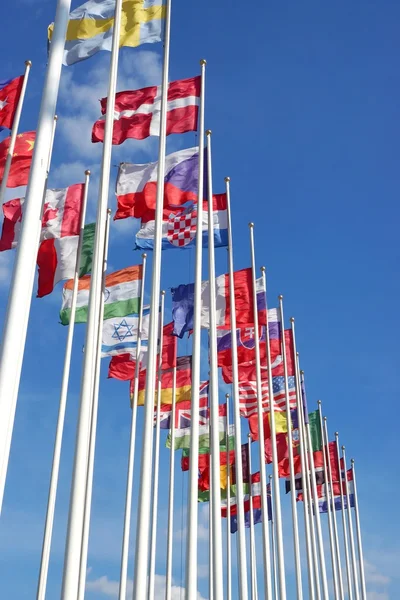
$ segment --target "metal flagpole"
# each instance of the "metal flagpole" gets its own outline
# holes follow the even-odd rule
[[[210,404],[211,440],[210,470],[213,474],[213,485],[211,490],[212,500],[213,560],[214,574],[214,597],[218,599],[223,598],[222,526],[220,509],[221,501],[221,492],[219,483],[220,473],[219,428],[218,374],[217,333],[216,292],[214,238],[212,168],[211,129],[206,131],[207,143],[208,223],[208,268],[210,297],[209,312],[209,348],[210,366],[211,400]],[[229,444],[229,431],[227,434]]]
[[[354,506],[356,525],[358,547],[361,590],[362,600],[367,600],[365,577],[363,551],[360,522],[357,490],[355,468],[355,460],[351,458],[351,465],[353,477],[354,497]],[[348,495],[347,499],[350,506],[350,498]]]
[[[341,600],[344,600],[343,580],[340,556],[340,552],[338,532],[335,503],[333,483],[332,470],[329,447],[329,441],[327,425],[327,417],[324,417],[324,433],[327,451],[328,482],[329,482],[333,528],[335,548],[336,560],[338,576],[338,580],[339,596]]]
[[[273,577],[273,596],[271,596],[274,600],[278,600],[278,587],[277,570],[276,551],[275,526],[274,505],[273,500],[272,487],[273,485],[272,480],[272,476],[270,473],[269,478],[270,491],[271,505],[271,518],[270,522],[271,540],[271,558]]]
[[[344,475],[345,484],[346,504],[346,509],[348,522],[349,532],[350,545],[352,564],[353,577],[355,600],[360,600],[358,577],[357,562],[355,547],[353,526],[350,503],[349,500],[350,497],[347,476],[345,446],[342,446],[342,456]]]
[[[261,374],[260,347],[259,346],[259,327],[257,297],[255,256],[254,239],[254,223],[249,223],[250,237],[251,264],[252,272],[252,292],[253,302],[254,324],[255,357],[256,369],[257,403],[257,408],[259,439],[260,484],[261,486],[262,511],[263,541],[263,558],[265,599],[270,598],[272,594],[271,565],[269,538],[269,533],[267,493],[267,487],[265,461],[264,419],[268,413],[263,411],[263,404]],[[272,423],[274,420],[274,414],[272,410],[270,413],[270,427],[272,432]],[[267,331],[268,327],[268,319],[267,317],[266,334],[266,338],[269,339]],[[271,408],[272,396],[272,391],[271,389],[269,401]],[[286,600],[283,596],[281,600]]]
[[[32,63],[29,59],[25,63],[25,70],[23,82],[20,95],[16,109],[12,126],[10,140],[10,144],[8,150],[2,179],[0,187],[0,204],[3,203],[6,190],[12,159],[14,152],[15,144],[18,132],[21,114],[23,105],[30,71]]]
[[[55,24],[43,91],[29,180],[25,199],[20,238],[18,243],[0,347],[0,513],[2,507],[10,450],[27,330],[36,262],[38,241],[41,222],[42,203],[45,186],[49,152],[54,124],[54,118],[59,87],[63,54],[71,0],[58,0],[55,18]]]
[[[97,328],[99,324],[100,298],[103,275],[104,235],[107,218],[107,209],[109,190],[115,98],[118,63],[119,43],[121,24],[122,0],[116,0],[110,71],[109,78],[107,108],[97,211],[97,217],[94,246],[93,267],[89,297],[88,316],[82,377],[73,474],[70,501],[70,506],[65,555],[61,600],[77,600],[80,562],[80,544],[84,522],[85,498],[88,458],[88,441],[90,433],[92,396],[96,357]]]
[[[41,561],[36,600],[45,600],[49,562],[56,500],[60,462],[68,389],[74,330],[76,306],[79,278],[79,270],[84,230],[90,173],[88,169],[85,173],[85,186],[80,218],[80,230],[77,251],[73,289],[71,303],[71,312],[66,344],[62,381],[60,394],[59,409],[53,455],[52,467],[49,490],[45,526],[42,547]]]
[[[272,449],[272,467],[275,517],[277,556],[277,563],[279,590],[280,600],[286,600],[286,585],[284,555],[281,506],[280,497],[277,450],[276,439],[275,405],[272,381],[272,370],[268,318],[268,309],[266,287],[266,276],[265,267],[261,268],[265,293],[266,315],[266,341],[268,376],[269,411],[271,443]],[[259,432],[263,434],[259,436],[260,452],[260,465],[264,465],[264,437],[262,416],[259,412]],[[257,306],[255,295],[255,263],[253,267],[253,292],[254,311],[256,314]],[[252,264],[256,262],[254,256],[253,224],[251,224],[252,252]],[[261,395],[258,403],[261,404]]]
[[[303,596],[302,583],[301,568],[300,547],[298,525],[297,505],[295,487],[294,463],[293,452],[293,440],[291,412],[288,387],[288,372],[286,352],[285,337],[284,315],[283,310],[283,295],[278,296],[279,304],[282,354],[284,366],[285,394],[285,400],[287,424],[287,435],[289,451],[289,471],[291,491],[292,525],[295,563],[296,581],[297,599],[302,600]]]
[[[227,577],[226,583],[227,595],[226,596],[227,600],[231,600],[232,596],[232,575],[231,571],[232,567],[231,554],[231,519],[230,496],[230,488],[231,484],[230,475],[230,450],[229,441],[230,419],[229,403],[230,395],[226,393],[226,427],[227,435],[226,454],[227,476],[227,491],[226,495],[227,511]]]
[[[341,503],[342,523],[344,543],[346,568],[348,587],[348,599],[353,600],[353,596],[352,575],[350,561],[348,538],[348,533],[346,520],[345,515],[345,510],[343,488],[343,479],[342,474],[340,474],[340,489]],[[335,432],[335,439],[336,445],[337,459],[340,471],[341,472],[340,461],[339,438],[338,432]]]
[[[248,443],[249,465],[250,483],[249,498],[249,502],[250,540],[250,544],[251,586],[251,600],[257,600],[257,577],[256,573],[255,550],[254,527],[253,503],[252,500],[252,478],[251,455],[251,434],[248,434]],[[264,512],[263,518],[268,517]]]
[[[301,391],[301,386],[297,361],[295,357],[295,373],[296,393],[297,415],[298,424],[300,453],[302,480],[304,517],[305,536],[308,570],[309,594],[310,600],[320,600],[320,590],[316,548],[315,531],[311,529],[310,516],[312,519],[312,514],[310,511],[311,501],[309,479],[309,472],[305,450],[304,429],[303,423],[305,414],[302,406]],[[293,354],[296,358],[296,353],[294,327],[294,318],[290,317],[293,343]],[[295,489],[292,489],[292,494],[296,493]]]
[[[132,508],[132,491],[135,453],[136,431],[138,400],[138,393],[140,366],[140,360],[142,333],[145,281],[147,258],[147,253],[142,253],[142,274],[141,293],[138,324],[137,331],[137,339],[136,358],[134,380],[134,389],[132,405],[130,436],[127,475],[124,523],[123,538],[121,558],[119,594],[119,600],[126,600],[127,575],[129,551],[129,544],[131,520]]]
[[[236,490],[237,522],[238,526],[237,535],[238,570],[239,588],[239,600],[248,600],[247,565],[244,511],[243,468],[242,460],[241,423],[240,412],[239,389],[238,359],[237,348],[236,306],[234,280],[233,251],[232,228],[230,201],[230,177],[225,177],[227,201],[228,254],[229,272],[229,291],[231,306],[231,346],[233,382],[232,386],[233,398],[233,420],[235,428],[235,453],[236,475]]]
[[[105,275],[107,267],[110,221],[111,210],[108,208],[106,226],[104,237],[103,279],[99,303],[100,308],[96,344],[97,342],[96,359],[92,395],[89,443],[86,483],[85,505],[80,560],[80,568],[77,600],[83,600],[85,592],[86,575],[91,511],[95,453],[97,427],[101,358],[102,334],[103,327],[105,284]]]
[[[149,591],[148,596],[150,600],[154,600],[155,580],[156,556],[157,526],[158,506],[159,482],[159,467],[160,445],[160,416],[161,406],[162,384],[162,360],[163,338],[164,309],[165,299],[165,290],[161,291],[160,310],[160,327],[158,372],[157,395],[156,421],[155,432],[155,445],[153,469],[153,492],[151,516],[150,562],[149,569]],[[175,450],[171,445],[171,452]]]
[[[176,417],[176,366],[173,367],[173,387],[172,396],[171,425],[170,429],[171,437],[170,470],[169,494],[168,515],[167,553],[166,574],[166,589],[165,600],[172,600],[172,571],[173,549],[173,529],[174,507],[174,496],[175,474],[175,439]]]
[[[212,451],[210,446],[209,451],[209,517],[209,600],[214,600],[214,579],[213,556],[213,532],[212,509],[212,505],[213,499],[212,494],[212,490],[214,483],[213,479],[213,475],[211,467],[211,453]],[[211,421],[209,417],[209,435],[211,440]],[[210,396],[209,398],[209,404],[210,402]],[[211,381],[210,384],[211,387]]]
[[[326,493],[327,507],[328,523],[330,547],[334,593],[335,599],[339,600],[339,589],[337,571],[337,566],[332,519],[331,492],[329,485],[327,458],[328,448],[324,433],[322,412],[320,399],[317,401],[320,418],[320,429],[322,441],[323,463],[325,487]],[[319,512],[318,502],[315,507],[315,510]]]
[[[310,476],[313,502],[314,515],[316,526],[318,545],[320,568],[322,584],[322,592],[324,600],[329,600],[329,596],[325,558],[321,522],[317,492],[315,471],[313,449],[309,424],[305,422],[306,442],[308,449],[308,453],[311,478]],[[300,371],[300,373],[303,378],[303,386],[304,384],[304,371]],[[313,510],[311,506],[309,510]]]

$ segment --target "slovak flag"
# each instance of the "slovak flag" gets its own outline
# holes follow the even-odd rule
[[[195,246],[197,219],[197,210],[195,204],[191,203],[187,208],[183,207],[179,210],[172,213],[169,209],[164,209],[164,213],[162,227],[162,250],[177,248],[189,248]],[[213,219],[214,241],[215,247],[224,247],[228,245],[227,213],[227,201],[226,194],[213,195]],[[155,219],[151,211],[151,218],[147,220],[147,215],[142,216],[141,226],[136,235],[136,249],[140,249],[153,250],[154,246]],[[208,248],[208,201],[203,201],[202,226],[203,247]]]
[[[152,86],[138,90],[117,92],[115,99],[113,137],[112,143],[117,146],[129,138],[141,140],[151,136],[159,136],[160,130],[161,100],[161,86]],[[188,79],[170,82],[168,88],[167,111],[166,134],[183,133],[197,130],[197,125],[200,96],[201,78],[199,76]],[[94,123],[92,134],[92,142],[104,142],[105,115],[107,108],[107,97],[100,100],[102,117]]]
[[[15,114],[22,89],[24,77],[20,76],[12,80],[0,80],[0,130],[7,129],[11,130],[13,125]]]
[[[116,186],[117,204],[117,211],[114,217],[115,220],[130,217],[141,218],[150,211],[155,211],[157,183],[158,161],[150,163],[142,164],[120,163]],[[165,160],[164,193],[164,207],[173,210],[189,202],[197,202],[198,188],[199,154],[197,146],[187,149],[178,151],[167,156]]]

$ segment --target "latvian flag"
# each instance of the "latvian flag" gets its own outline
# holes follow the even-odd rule
[[[239,382],[239,402],[241,415],[247,418],[257,413],[257,386],[255,381],[250,381],[246,382]],[[273,382],[274,406],[274,411],[286,411],[285,386],[285,378],[281,376],[271,378]],[[288,380],[288,389],[290,408],[292,409],[296,408],[296,394],[295,377],[289,375]],[[262,399],[263,411],[269,410],[269,393],[268,382],[262,380]]]
[[[159,136],[160,128],[161,102],[161,86],[153,86],[137,90],[120,92],[116,94],[114,115],[113,144],[117,146],[129,138],[141,140],[151,136]],[[199,110],[201,81],[199,76],[192,78],[169,83],[167,107],[167,135],[174,133],[183,133],[197,130],[198,110]],[[105,116],[107,108],[107,97],[100,100],[102,116],[94,125],[92,132],[92,142],[103,142],[104,138]]]

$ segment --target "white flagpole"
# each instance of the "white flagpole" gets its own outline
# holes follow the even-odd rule
[[[282,353],[284,366],[285,394],[285,400],[287,423],[287,433],[289,452],[289,471],[291,491],[292,527],[295,563],[297,600],[303,600],[300,549],[298,523],[297,506],[295,486],[293,447],[293,440],[291,412],[288,387],[288,372],[286,352],[285,337],[284,315],[283,310],[283,295],[278,296],[279,303]],[[298,405],[296,404],[297,410]]]
[[[213,499],[212,495],[212,491],[214,483],[213,479],[213,475],[211,465],[211,427],[212,429],[211,421],[209,415],[209,430],[210,442],[209,455],[209,600],[214,600],[214,579],[213,556],[214,551],[213,544],[213,531],[212,508]],[[210,380],[209,397],[209,403],[210,405],[211,384]],[[209,409],[210,412],[210,406]]]
[[[357,560],[355,548],[354,535],[353,524],[352,520],[351,509],[349,500],[350,496],[349,493],[349,489],[347,477],[346,457],[345,450],[345,446],[342,446],[342,455],[344,475],[345,484],[346,502],[346,508],[348,523],[351,555],[352,563],[353,579],[355,600],[360,600],[359,587],[358,577]]]
[[[248,444],[249,466],[250,481],[249,500],[249,504],[250,512],[249,510],[250,528],[250,559],[251,581],[251,600],[257,600],[257,584],[256,561],[255,551],[254,522],[253,508],[252,495],[252,478],[251,455],[251,434],[248,434]],[[268,520],[268,514],[263,513],[263,518],[267,517]]]
[[[80,561],[80,546],[84,520],[85,503],[88,457],[89,450],[88,443],[90,432],[93,385],[96,361],[97,339],[96,333],[99,323],[100,299],[103,275],[103,261],[105,240],[104,233],[106,225],[110,175],[115,98],[118,66],[118,58],[121,23],[122,0],[116,0],[108,92],[108,97],[100,181],[97,209],[97,217],[94,248],[93,266],[89,296],[88,317],[82,375],[81,389],[73,474],[70,501],[70,506],[65,555],[61,600],[76,600],[78,592]]]
[[[92,393],[91,416],[86,483],[85,503],[80,562],[80,568],[77,600],[83,600],[85,591],[88,549],[91,511],[95,453],[99,394],[102,337],[104,310],[105,276],[107,265],[110,221],[111,210],[108,208],[104,240],[103,277],[101,293],[99,301],[99,317],[96,343],[97,341],[96,360]]]
[[[319,556],[322,586],[322,594],[324,600],[329,600],[329,596],[325,558],[320,514],[319,509],[318,495],[317,492],[315,471],[313,451],[309,422],[305,423],[306,441],[308,448],[308,453],[311,477],[311,485],[314,509],[314,515],[316,526],[318,545]],[[302,377],[304,382],[304,371],[300,371]]]
[[[126,600],[127,572],[128,568],[129,546],[132,506],[132,491],[135,453],[136,431],[138,400],[138,394],[142,332],[145,281],[147,258],[147,254],[142,253],[142,273],[141,294],[137,334],[137,341],[136,358],[134,380],[134,390],[132,404],[131,424],[128,460],[126,489],[125,508],[123,538],[121,558],[119,596],[119,600]]]
[[[343,488],[343,479],[341,474],[340,477],[340,487],[341,505],[343,536],[344,540],[345,556],[346,568],[348,587],[348,600],[353,600],[353,595],[352,576],[350,560],[347,525],[345,515],[345,510]],[[335,432],[336,449],[337,455],[337,459],[339,467],[341,473],[340,461],[339,438],[338,432]]]
[[[218,599],[223,598],[223,566],[222,527],[220,507],[221,506],[220,473],[219,428],[218,370],[217,341],[216,285],[215,278],[215,267],[213,205],[212,164],[211,130],[206,130],[207,143],[208,223],[208,267],[210,298],[209,319],[209,346],[211,391],[210,398],[211,445],[210,465],[213,476],[213,485],[211,490],[212,500],[213,561],[214,573],[214,597]],[[229,432],[227,432],[228,439],[229,443]]]
[[[80,218],[80,230],[77,251],[73,289],[71,303],[71,312],[66,344],[62,381],[60,395],[59,409],[53,455],[52,467],[49,490],[45,525],[43,541],[39,576],[36,600],[44,600],[45,598],[49,563],[56,499],[64,424],[69,382],[70,369],[74,331],[77,295],[78,289],[80,260],[83,240],[90,173],[88,169],[85,173],[85,183],[84,194]]]
[[[173,369],[173,390],[171,418],[171,429],[170,427],[171,439],[170,468],[169,497],[168,512],[167,556],[166,571],[166,589],[165,600],[172,600],[172,572],[173,550],[173,531],[174,509],[174,496],[175,474],[175,449],[176,397],[176,365]],[[193,413],[191,418],[194,418]]]
[[[232,226],[230,202],[230,177],[225,177],[227,201],[228,252],[229,274],[229,292],[231,304],[231,344],[232,366],[233,382],[232,386],[233,398],[233,418],[235,429],[235,452],[236,474],[236,489],[237,521],[238,525],[237,536],[238,570],[239,588],[239,600],[248,600],[247,566],[244,509],[243,473],[242,454],[240,406],[239,397],[239,384],[237,342],[236,310],[234,277],[233,254]]]
[[[10,143],[6,159],[3,176],[0,187],[0,204],[3,203],[9,175],[12,159],[14,152],[15,144],[18,132],[21,114],[23,105],[30,71],[32,63],[29,59],[25,63],[25,70],[23,82],[20,95],[15,113],[11,131]]]
[[[361,589],[362,600],[367,600],[365,577],[364,563],[360,521],[358,500],[356,480],[355,467],[355,460],[351,458],[351,465],[353,477],[354,497],[354,507],[356,524],[357,540],[358,544],[359,564],[360,573]],[[350,498],[348,495],[347,499],[350,506]],[[346,479],[347,481],[347,476],[345,473]]]
[[[310,489],[309,472],[307,458],[305,450],[304,427],[304,410],[302,405],[301,390],[301,385],[297,360],[297,356],[295,342],[295,319],[290,317],[293,343],[293,354],[295,358],[295,370],[296,392],[297,412],[299,439],[302,480],[305,538],[307,557],[309,590],[310,600],[320,600],[320,590],[318,569],[316,545],[315,534],[315,530],[310,528],[313,523],[310,508],[312,505],[310,493]],[[295,488],[290,491],[296,495]]]
[[[286,587],[284,555],[282,521],[278,467],[278,461],[276,439],[275,409],[275,405],[272,381],[272,370],[268,318],[268,309],[266,289],[266,276],[265,267],[261,268],[265,292],[266,314],[266,345],[267,355],[268,377],[269,411],[272,454],[272,467],[275,517],[277,556],[278,585],[280,600],[286,600]],[[262,401],[261,380],[258,402],[259,406],[258,417],[259,425],[260,465],[264,465],[264,438],[262,408]],[[253,291],[254,312],[256,313],[257,309],[257,304],[255,296],[255,268],[254,245],[253,230],[254,226],[252,223],[250,228],[252,245]],[[254,317],[257,318],[257,327],[254,331],[258,332],[258,315]],[[264,513],[268,515],[267,504]],[[262,473],[266,472],[264,468],[260,472]],[[265,488],[265,481],[261,486]],[[266,488],[261,491],[266,493]],[[258,341],[258,335],[254,338]],[[258,342],[255,343],[257,348]],[[266,545],[265,539],[263,544]]]
[[[257,405],[258,426],[259,434],[259,451],[260,477],[262,508],[263,549],[264,582],[265,596],[266,600],[272,596],[271,566],[269,538],[269,533],[267,493],[267,486],[265,462],[264,416],[268,415],[263,410],[260,351],[259,342],[259,327],[256,284],[256,272],[254,238],[254,224],[249,222],[252,277],[252,289],[254,321],[255,357],[256,367]],[[272,422],[275,425],[273,408],[270,414],[270,425],[271,433],[273,427]],[[270,407],[273,406],[273,395],[272,390],[269,385],[269,397]],[[269,339],[268,334],[268,318],[267,316],[266,335],[266,339]],[[284,595],[281,600],[286,600]]]
[[[229,441],[230,419],[229,403],[230,395],[226,393],[226,424],[227,438],[226,453],[227,475],[227,491],[226,495],[227,511],[227,579],[226,583],[227,595],[227,600],[231,600],[232,596],[232,576],[231,569],[232,571],[231,550],[231,518],[230,495],[230,488],[231,484],[230,477],[230,452]]]
[[[327,459],[328,447],[325,438],[323,424],[323,419],[321,405],[321,400],[317,401],[320,418],[320,428],[322,441],[323,463],[325,487],[326,492],[327,506],[328,523],[330,547],[333,583],[335,600],[339,600],[339,589],[337,571],[337,567],[332,518],[331,493],[329,486]],[[314,509],[319,512],[318,502]]]
[[[334,495],[331,460],[330,461],[329,441],[327,425],[327,418],[325,415],[324,420],[324,433],[327,451],[328,479],[330,491],[331,504],[334,539],[337,569],[338,575],[338,580],[339,596],[341,600],[344,600],[344,595],[342,571],[340,556],[340,551],[338,531]]]
[[[162,384],[162,361],[163,339],[164,310],[165,298],[165,290],[161,291],[160,308],[159,358],[158,367],[157,401],[155,435],[155,445],[153,469],[153,480],[152,489],[153,493],[151,515],[151,528],[150,551],[149,582],[149,592],[148,596],[150,600],[154,600],[155,586],[156,553],[157,531],[158,504],[159,484],[159,468],[160,446],[160,416],[161,406]],[[175,450],[171,445],[171,452]]]
[[[271,503],[271,518],[270,522],[271,540],[271,558],[273,577],[273,596],[271,596],[274,600],[278,600],[278,586],[277,569],[276,550],[275,527],[274,505],[273,500],[272,487],[273,485],[272,480],[272,476],[270,473],[269,478],[270,491]]]
[[[24,212],[11,283],[0,348],[0,513],[2,507],[9,457],[26,337],[36,263],[38,242],[41,225],[42,204],[47,172],[48,159],[54,124],[54,118],[59,87],[64,47],[71,0],[58,0],[55,18],[55,24],[43,91],[29,180],[24,205]]]

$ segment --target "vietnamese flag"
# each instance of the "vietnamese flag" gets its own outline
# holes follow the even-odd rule
[[[7,183],[7,187],[12,188],[27,185],[29,176],[35,140],[36,132],[32,131],[19,134],[17,136],[12,159],[11,166]],[[10,143],[10,136],[0,143],[0,180],[3,176]]]

